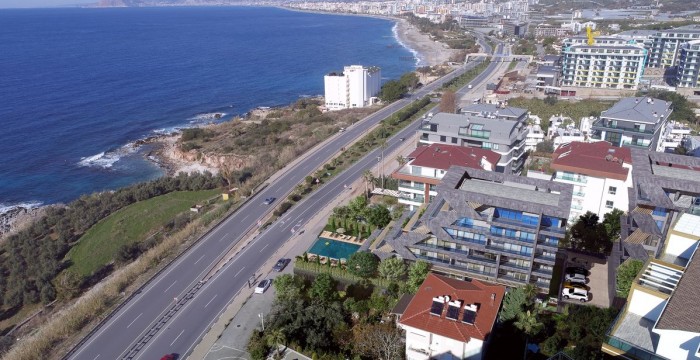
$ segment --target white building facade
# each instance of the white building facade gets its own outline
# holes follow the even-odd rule
[[[372,104],[372,98],[376,96],[381,90],[381,70],[377,67],[364,67],[360,65],[354,65],[350,66],[346,66],[342,73],[331,73],[324,76],[325,102],[326,108],[330,110],[340,110],[350,108],[355,108],[364,107]]]

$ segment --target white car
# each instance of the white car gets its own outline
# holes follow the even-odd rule
[[[588,301],[588,291],[584,289],[578,288],[571,288],[565,287],[562,291],[562,295],[564,299],[571,299],[578,300],[582,302],[584,302]]]
[[[265,279],[261,281],[260,281],[256,287],[255,289],[255,293],[258,294],[263,294],[270,286],[272,282],[272,280],[270,279]]]
[[[584,275],[577,273],[567,273],[565,276],[565,281],[568,281],[574,283],[578,283],[585,284],[587,279]]]

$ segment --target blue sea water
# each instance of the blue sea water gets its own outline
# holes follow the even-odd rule
[[[288,104],[301,96],[323,94],[323,74],[350,64],[380,65],[384,79],[394,78],[414,67],[416,63],[405,60],[413,54],[398,44],[392,33],[393,22],[374,18],[303,13],[273,8],[227,7],[194,7],[187,8],[42,9],[0,10],[0,206],[28,202],[52,203],[69,201],[83,194],[115,188],[161,176],[163,171],[144,158],[144,149],[135,152],[128,143],[158,132],[212,120],[206,115],[221,111],[229,116],[244,113],[255,107]]]

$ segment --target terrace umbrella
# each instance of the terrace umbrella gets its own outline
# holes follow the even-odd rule
[[[343,228],[338,228],[337,227],[336,232],[340,234],[344,234],[345,231],[347,231]]]

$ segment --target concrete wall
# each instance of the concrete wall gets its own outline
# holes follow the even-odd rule
[[[451,360],[454,358],[467,358],[477,360],[481,359],[483,344],[482,340],[472,339],[467,343],[435,334],[419,329],[403,325],[400,326],[406,331],[406,344],[407,358],[411,358],[411,353],[410,349],[421,349],[430,352],[431,358],[441,360]]]
[[[638,289],[634,289],[630,298],[630,302],[627,310],[632,313],[646,318],[655,322],[659,317],[666,303],[666,300]]]
[[[653,332],[660,335],[656,353],[670,359],[678,359],[691,360],[700,359],[698,352],[698,349],[700,345],[700,334],[696,333],[674,330],[666,330],[654,329]]]
[[[684,258],[686,259],[690,259],[698,243],[697,239],[690,239],[686,237],[674,234],[671,234],[668,241],[666,246],[665,253],[671,255]]]

